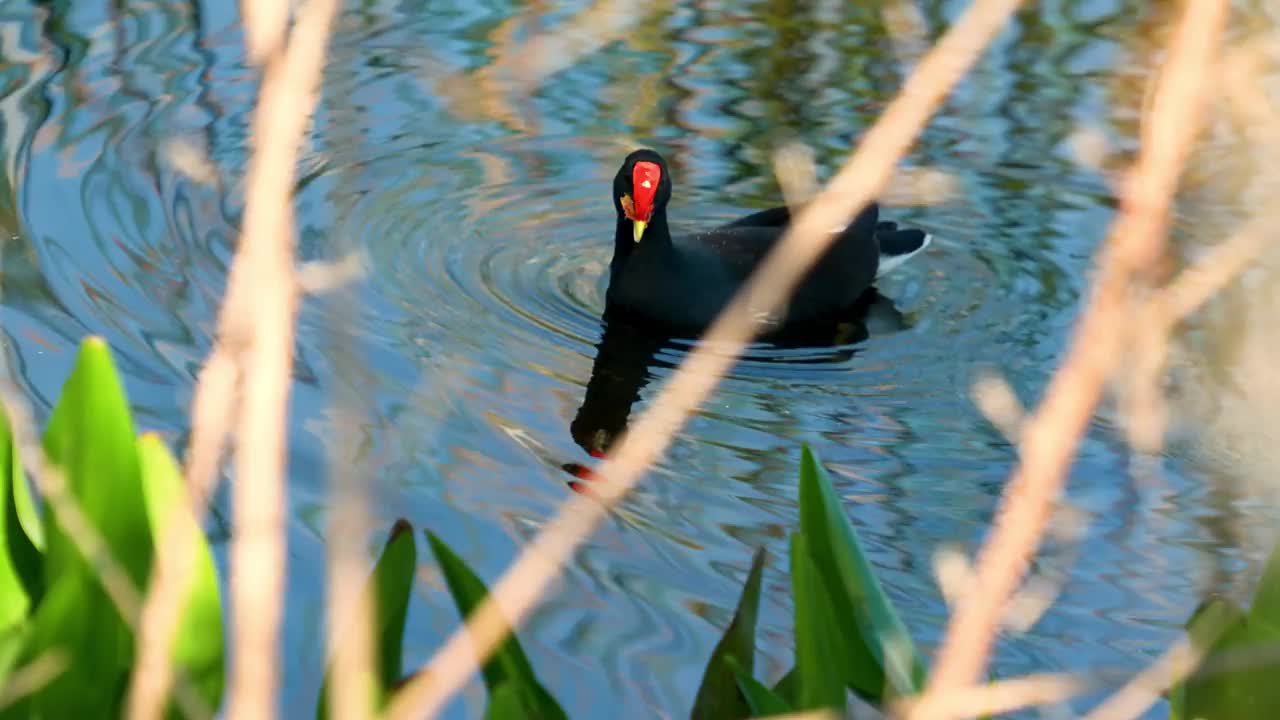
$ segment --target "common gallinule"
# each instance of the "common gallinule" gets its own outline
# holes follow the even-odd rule
[[[673,182],[664,158],[649,148],[628,154],[613,182],[613,200],[617,215],[614,255],[610,267],[610,280],[606,298],[610,308],[671,331],[699,333],[707,327],[784,233],[791,218],[786,206],[760,211],[707,231],[672,237],[668,225],[666,207],[672,195]],[[782,314],[767,319],[775,329],[822,320],[853,306],[876,279],[927,247],[931,237],[919,229],[899,229],[894,222],[878,222],[878,208],[873,202],[848,225],[799,285]]]

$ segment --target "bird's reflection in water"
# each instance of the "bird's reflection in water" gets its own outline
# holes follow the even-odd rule
[[[607,310],[601,320],[603,332],[582,403],[570,425],[570,433],[576,443],[594,457],[603,457],[625,430],[633,407],[656,367],[672,368],[676,363],[658,357],[661,350],[679,348],[683,339],[641,324],[612,308]],[[835,363],[848,361],[859,352],[859,344],[873,335],[889,334],[906,328],[906,320],[891,301],[872,288],[866,291],[856,304],[839,317],[806,326],[790,328],[759,339],[769,349],[810,351],[800,354],[754,356],[755,360],[782,363]],[[580,480],[593,480],[592,470],[580,463],[566,463],[561,467]],[[586,488],[572,480],[568,485],[577,492]]]

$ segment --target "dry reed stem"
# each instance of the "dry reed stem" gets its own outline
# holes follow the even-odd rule
[[[202,518],[217,477],[224,445],[240,408],[242,424],[248,414],[270,405],[279,430],[269,433],[282,437],[292,346],[292,322],[297,292],[323,290],[346,281],[358,272],[358,262],[300,272],[293,271],[291,203],[292,181],[297,153],[314,104],[330,24],[339,4],[333,0],[309,3],[300,13],[289,47],[281,48],[288,16],[288,2],[244,2],[247,52],[255,62],[268,61],[254,122],[255,151],[250,164],[245,221],[240,248],[233,262],[219,319],[219,337],[200,374],[193,399],[193,430],[186,471],[190,510],[194,518]],[[172,646],[182,603],[193,577],[186,559],[195,551],[196,536],[188,531],[189,524],[173,523],[164,542],[157,545],[156,572],[143,607],[140,654],[129,694],[129,718],[159,718],[171,679],[167,648]],[[277,476],[276,491],[244,478],[235,497],[260,491],[268,504],[246,498],[245,505],[263,510],[254,523],[269,536],[283,533],[283,441],[261,438],[265,444],[254,463],[275,456],[262,471]],[[274,390],[252,409],[239,403],[247,375],[246,357],[258,336],[276,342],[267,362],[275,368]],[[283,550],[267,553],[256,571],[283,576]],[[274,638],[279,622],[279,609],[253,632],[266,632]],[[265,299],[276,312],[257,318],[258,303]],[[234,558],[247,556],[233,552],[233,594],[237,587]],[[277,599],[284,588],[274,580]],[[245,601],[237,594],[235,609]],[[285,369],[278,373],[283,352]],[[293,108],[271,113],[270,108]],[[279,335],[282,323],[289,332]]]
[[[1137,321],[1132,340],[1132,359],[1127,370],[1128,381],[1123,387],[1122,401],[1129,424],[1130,443],[1144,452],[1157,452],[1162,443],[1168,421],[1168,413],[1160,382],[1167,367],[1172,332],[1178,323],[1205,304],[1218,292],[1240,275],[1270,242],[1273,224],[1269,214],[1253,218],[1245,228],[1211,250],[1156,293],[1136,314]]]
[[[1094,291],[1078,325],[1068,354],[1052,379],[1039,408],[1023,428],[1020,462],[1011,476],[995,526],[978,558],[976,590],[961,601],[952,617],[928,686],[933,692],[977,683],[985,666],[1004,605],[1019,583],[1036,548],[1076,447],[1101,396],[1104,383],[1114,369],[1133,306],[1133,281],[1147,282],[1161,256],[1171,200],[1181,168],[1197,131],[1204,86],[1228,8],[1223,0],[1194,0],[1187,2],[1158,85],[1151,114],[1146,119],[1142,148],[1137,164],[1125,182],[1119,215],[1102,254]]]
[[[454,113],[481,117],[501,121],[514,129],[527,130],[533,123],[525,121],[522,111],[513,104],[509,91],[516,90],[527,96],[545,79],[569,67],[583,57],[610,43],[625,37],[642,18],[670,4],[670,0],[656,0],[641,4],[619,0],[596,0],[549,31],[540,34],[525,42],[516,42],[517,18],[509,18],[488,36],[494,45],[492,62],[475,71],[433,75],[427,79],[432,91],[449,99]],[[530,23],[542,20],[552,6],[542,7],[535,6],[522,13]]]
[[[328,537],[327,628],[326,648],[332,664],[327,691],[329,717],[339,720],[361,720],[374,715],[381,679],[375,664],[373,593],[365,593],[368,575],[364,541],[371,531],[365,483],[361,482],[358,431],[361,419],[361,398],[356,387],[339,381],[330,392],[331,437],[327,454],[330,493]],[[329,353],[336,375],[360,376],[360,361],[354,350],[355,296],[349,289],[342,289],[331,301],[328,316]],[[329,271],[333,274],[353,277],[363,266],[359,255],[349,250],[352,240],[347,233],[341,231],[333,241],[348,254],[335,267],[346,265],[352,269]],[[335,125],[356,127],[354,114],[344,113],[342,117],[332,108]]]
[[[162,522],[163,536],[155,546],[155,558],[148,593],[142,603],[137,631],[138,658],[133,671],[126,700],[126,716],[132,720],[158,720],[163,716],[169,691],[173,684],[172,649],[184,602],[189,598],[201,529],[189,502],[186,506],[176,505]],[[207,707],[201,718],[211,715]]]
[[[1206,657],[1204,651],[1184,637],[1149,666],[1137,674],[1119,690],[1090,713],[1085,720],[1125,720],[1139,716],[1158,701],[1164,691],[1190,677],[1205,678],[1280,664],[1280,643],[1275,642],[1256,644],[1219,653]],[[1197,631],[1205,647],[1212,647],[1221,636],[1230,629],[1229,623],[1223,622],[1212,625],[1198,627]]]
[[[330,716],[339,720],[361,720],[374,714],[378,676],[374,673],[373,612],[370,595],[366,591],[365,557],[362,541],[368,534],[369,522],[366,499],[348,466],[352,459],[348,455],[330,469],[332,507],[329,528],[328,636],[326,645],[333,661],[328,690]],[[336,408],[335,418],[342,419],[350,416],[350,409],[345,404]],[[331,459],[352,443],[339,441]]]
[[[844,225],[872,200],[931,115],[1017,7],[1020,0],[978,0],[969,7],[910,75],[900,94],[862,140],[851,158],[823,191],[798,216],[776,248],[716,321],[694,352],[684,362],[602,466],[593,497],[573,496],[494,586],[489,597],[450,638],[424,670],[397,693],[387,712],[391,718],[434,716],[506,636],[511,626],[524,618],[576,548],[664,450],[685,418],[703,401],[734,362],[756,329],[752,308],[773,308],[788,296],[799,279],[831,241],[830,228]]]
[[[805,711],[783,714],[766,716],[773,720],[840,720],[841,715],[833,710],[825,709]]]
[[[975,717],[999,715],[1030,707],[1061,703],[1085,691],[1091,685],[1086,679],[1068,674],[1036,674],[984,684],[948,689],[938,693],[927,693],[918,697],[904,699],[894,704],[892,716],[907,718],[934,717],[946,712],[956,712],[959,707],[965,716]]]
[[[236,529],[231,546],[231,587],[233,596],[235,653],[227,715],[238,720],[258,720],[275,716],[280,661],[279,634],[285,578],[285,439],[298,292],[295,279],[292,204],[293,178],[299,150],[318,94],[330,28],[339,6],[338,0],[310,0],[299,9],[286,49],[272,53],[265,65],[253,126],[253,154],[249,165],[243,233],[236,259],[242,285],[229,288],[229,293],[243,293],[245,305],[230,300],[232,310],[254,306],[244,321],[250,323],[250,342],[242,359],[243,392],[238,420],[233,506]]]
[[[237,421],[236,488],[234,495],[235,534],[231,544],[231,582],[235,655],[228,695],[228,716],[240,718],[274,717],[278,682],[278,642],[284,574],[284,439],[298,289],[293,264],[292,179],[300,145],[315,102],[330,26],[338,6],[337,0],[311,0],[299,10],[287,49],[283,47],[289,4],[283,1],[243,3],[250,59],[265,64],[253,126],[253,149],[248,172],[244,226],[219,320],[219,337],[201,373],[193,401],[193,436],[187,466],[188,489],[196,518],[203,515],[233,418]],[[147,627],[139,667],[156,671],[137,675],[131,693],[131,717],[152,718],[159,716],[169,680],[166,660],[191,575],[182,560],[193,550],[194,539],[174,522],[166,542],[158,545],[158,572],[147,599]]]
[[[70,662],[64,653],[56,651],[47,651],[37,657],[29,663],[9,674],[0,688],[0,710],[38,691],[52,681],[66,669]]]
[[[1213,249],[1197,262],[1184,270],[1154,296],[1144,309],[1146,320],[1143,324],[1155,335],[1144,350],[1152,355],[1137,372],[1146,372],[1134,381],[1149,388],[1140,395],[1149,398],[1157,395],[1156,383],[1167,358],[1168,336],[1176,322],[1197,310],[1214,295],[1245,270],[1269,242],[1272,229],[1270,218],[1263,216],[1253,220],[1241,231]],[[1192,673],[1204,657],[1184,638],[1088,716],[1087,720],[1117,720],[1138,716],[1158,700],[1162,691]]]
[[[1163,690],[1193,672],[1203,658],[1203,653],[1184,637],[1166,652],[1155,662],[1136,675],[1122,688],[1086,716],[1084,720],[1125,720],[1138,717],[1160,699]]]
[[[1218,292],[1246,270],[1272,240],[1275,229],[1272,217],[1264,215],[1253,220],[1242,230],[1210,251],[1202,258],[1184,270],[1156,296],[1153,311],[1165,323],[1171,325],[1193,313],[1206,303]]]
[[[196,537],[188,531],[189,525],[169,518],[164,538],[155,545],[155,563],[147,594],[142,604],[138,638],[138,658],[127,695],[126,712],[130,720],[147,720],[160,717],[173,678],[169,655],[180,618],[181,604],[187,595],[194,576],[189,561],[196,549]],[[193,400],[193,434],[186,472],[188,511],[197,528],[211,494],[228,428],[231,424],[239,382],[240,372],[225,342],[214,349],[200,374]],[[182,508],[174,508],[173,513],[182,513]]]
[[[285,43],[291,0],[241,0],[240,7],[245,40],[246,54],[252,63],[261,64],[268,62],[280,49]]]
[[[999,375],[987,372],[981,375],[973,383],[970,390],[970,398],[982,413],[1010,443],[1016,444],[1019,439],[1026,412],[1016,394],[1005,379]]]

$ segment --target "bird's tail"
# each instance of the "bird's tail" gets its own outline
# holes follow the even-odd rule
[[[877,224],[875,232],[879,247],[880,257],[876,277],[878,278],[895,269],[927,248],[932,240],[932,236],[920,229],[912,228],[900,229],[895,222],[884,221]]]

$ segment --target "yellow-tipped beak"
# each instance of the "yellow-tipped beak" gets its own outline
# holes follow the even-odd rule
[[[633,238],[636,243],[639,243],[647,226],[647,222],[639,220],[633,220]]]

